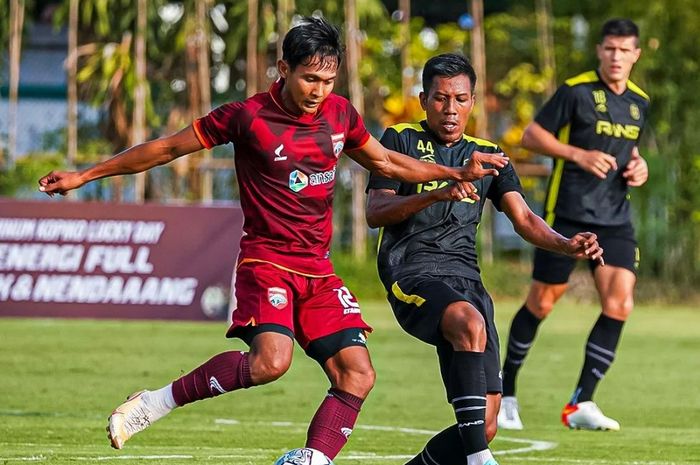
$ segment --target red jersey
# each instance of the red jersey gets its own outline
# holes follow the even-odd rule
[[[350,151],[362,147],[370,137],[361,117],[347,99],[332,93],[322,103],[315,114],[292,115],[284,108],[280,93],[284,82],[280,78],[267,92],[258,94],[241,102],[234,102],[222,105],[194,122],[195,133],[202,144],[208,148],[230,142],[234,144],[236,170],[240,189],[241,205],[244,215],[244,235],[241,240],[239,263],[248,260],[266,261],[299,273],[317,276],[333,274],[333,268],[329,259],[332,230],[332,205],[338,159],[343,151]]]

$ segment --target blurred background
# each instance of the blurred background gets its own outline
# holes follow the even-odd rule
[[[16,200],[41,200],[35,181],[49,170],[86,167],[136,143],[176,131],[217,105],[265,91],[277,77],[275,64],[281,53],[281,37],[304,15],[321,15],[342,27],[347,51],[336,92],[351,99],[377,138],[389,124],[423,119],[417,99],[423,62],[442,52],[458,52],[470,57],[478,73],[477,104],[467,132],[497,142],[513,160],[533,210],[541,212],[551,160],[519,148],[521,134],[545,99],[567,78],[596,67],[595,45],[603,22],[612,17],[628,17],[640,25],[642,56],[631,77],[652,99],[650,122],[639,145],[650,166],[650,182],[631,193],[642,258],[638,296],[642,299],[685,300],[697,297],[696,284],[700,278],[700,157],[700,53],[697,46],[700,22],[697,0],[619,0],[611,3],[588,0],[444,0],[431,2],[402,0],[237,0],[233,1],[189,0],[178,2],[162,0],[0,0],[0,196]],[[183,158],[139,176],[114,178],[95,182],[69,195],[66,201],[208,205],[234,205],[238,197],[231,145]],[[342,161],[336,189],[334,259],[338,272],[360,296],[382,297],[373,264],[377,233],[366,227],[364,212],[366,173],[347,160]],[[490,209],[480,230],[481,263],[494,295],[522,296],[529,278],[531,250],[513,231],[506,219]],[[585,283],[579,295],[589,295]]]

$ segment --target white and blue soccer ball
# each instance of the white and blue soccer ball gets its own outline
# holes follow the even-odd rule
[[[334,465],[331,459],[327,457],[323,452],[310,448],[299,448],[288,451],[275,461],[273,465]]]

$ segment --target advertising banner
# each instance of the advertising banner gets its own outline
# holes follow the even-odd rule
[[[226,319],[230,288],[242,230],[243,215],[239,207],[168,206],[54,201],[31,202],[0,199],[0,316],[29,316],[107,318]]]

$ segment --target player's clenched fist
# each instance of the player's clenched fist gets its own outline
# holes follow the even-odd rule
[[[601,265],[604,265],[603,252],[603,248],[598,244],[596,234],[588,232],[582,232],[575,235],[567,241],[566,248],[566,253],[571,256],[580,259],[589,259],[599,261]]]

